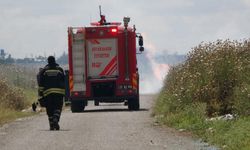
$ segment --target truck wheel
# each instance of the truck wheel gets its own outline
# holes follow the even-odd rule
[[[99,101],[98,100],[94,100],[94,104],[95,106],[99,106]]]
[[[128,100],[128,109],[131,110],[139,110],[140,106],[139,101],[139,97],[135,97],[137,98],[132,98]]]
[[[83,112],[85,107],[84,102],[85,101],[71,101],[71,109],[72,113],[79,112]]]

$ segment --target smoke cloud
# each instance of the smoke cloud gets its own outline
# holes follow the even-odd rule
[[[148,65],[144,62],[139,62],[139,64],[142,63],[139,67],[143,65],[144,65],[144,67],[140,74],[142,77],[140,83],[140,92],[143,93],[155,93],[159,92],[163,84],[163,81],[169,70],[169,65],[164,63],[158,63],[156,60],[157,56],[160,55],[160,51],[159,53],[156,48],[150,41],[147,37],[147,36],[145,33],[143,34],[145,46],[145,53],[142,54],[143,56],[144,54],[146,59],[143,61],[147,61]]]

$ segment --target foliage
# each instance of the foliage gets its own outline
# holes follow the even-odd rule
[[[216,120],[212,121],[206,118],[205,112],[206,110],[206,103],[196,103],[194,104],[186,105],[183,109],[178,111],[172,112],[165,112],[165,115],[158,112],[156,113],[157,110],[162,110],[159,106],[155,108],[156,117],[159,122],[178,129],[186,131],[192,131],[196,135],[202,138],[204,142],[207,142],[211,144],[216,145],[221,148],[227,150],[233,150],[237,149],[241,150],[248,149],[250,145],[250,117],[239,117],[233,120],[228,121],[222,120]],[[162,101],[163,99],[159,100]]]
[[[0,65],[0,96],[1,94],[0,101],[0,124],[1,124],[18,117],[25,116],[30,115],[28,114],[20,112],[28,106],[32,106],[30,104],[36,100],[36,93],[37,89],[35,79],[35,74],[33,69],[29,69],[26,67],[17,66],[13,65]]]
[[[207,129],[203,131],[203,138],[208,141],[214,144],[218,144],[225,149],[231,150],[240,149],[249,149],[250,143],[250,128],[249,130],[250,122],[250,117],[240,117],[236,119],[231,121],[226,121],[220,120],[207,123],[209,124],[209,125]]]
[[[157,99],[154,109],[154,114],[161,123],[180,129],[191,131],[200,137],[205,141],[219,146],[224,149],[248,149],[250,141],[249,127],[250,123],[250,60],[250,40],[245,40],[241,42],[226,40],[225,41],[220,40],[210,43],[202,43],[193,49],[187,56],[187,60],[182,64],[171,68],[164,82],[164,86]],[[229,121],[217,120],[219,121],[208,121],[207,117],[212,117],[226,114],[229,113],[233,114],[237,117],[233,120]]]
[[[249,103],[250,67],[250,41],[248,40],[241,43],[236,41],[228,41],[230,40],[223,41],[219,40],[212,43],[202,43],[196,47],[188,54],[187,59],[184,63],[171,69],[165,80],[165,85],[162,92],[166,92],[175,97],[171,99],[171,100],[180,104],[180,108],[184,104],[189,104],[195,102],[205,102],[207,105],[207,113],[209,116],[220,115],[233,112],[238,113],[249,111],[250,107],[248,107],[242,110],[243,106],[239,103]]]
[[[16,110],[20,110],[24,108],[25,106],[25,98],[24,94],[22,90],[18,88],[13,88],[7,84],[8,83],[4,80],[3,80],[1,81],[0,82],[0,96],[1,94],[0,101],[0,106],[3,107]]]

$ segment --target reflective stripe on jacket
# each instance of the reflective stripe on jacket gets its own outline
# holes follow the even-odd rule
[[[43,92],[43,96],[46,96],[53,93],[65,95],[65,89],[59,88],[50,88],[48,89]]]

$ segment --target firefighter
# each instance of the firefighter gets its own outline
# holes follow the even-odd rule
[[[49,56],[47,60],[48,60],[48,64],[45,66],[41,72],[40,77],[40,82],[39,89],[42,93],[42,96],[45,101],[46,112],[47,112],[50,128],[50,130],[60,130],[59,122],[61,114],[63,103],[63,98],[65,94],[64,83],[65,85],[65,77],[63,69],[56,63],[55,58],[56,57],[50,56]]]

